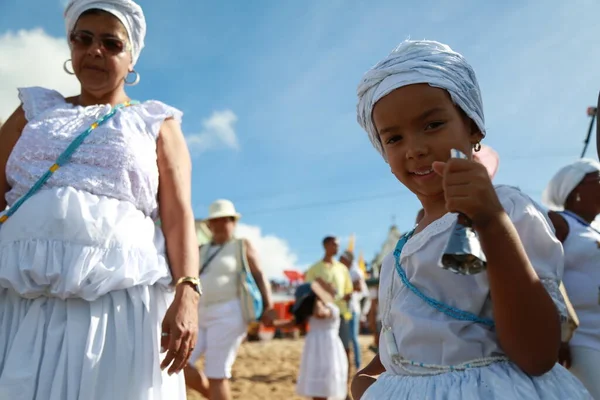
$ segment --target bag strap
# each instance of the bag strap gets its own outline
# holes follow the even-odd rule
[[[3,214],[0,215],[0,225],[2,224],[20,208],[24,202],[37,193],[56,171],[68,162],[76,150],[91,133],[94,130],[103,124],[112,117],[113,117],[120,108],[128,107],[135,104],[139,104],[139,102],[131,100],[114,106],[109,113],[101,117],[91,124],[89,128],[77,136],[50,167],[27,192],[11,207]]]
[[[214,253],[209,256],[205,262],[203,262],[202,266],[199,272],[199,276],[200,275],[204,272],[211,262],[219,253],[229,242],[227,242],[217,249]],[[199,251],[201,251],[202,246],[200,246]]]

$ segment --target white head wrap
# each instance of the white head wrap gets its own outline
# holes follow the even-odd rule
[[[146,21],[141,7],[132,0],[71,0],[65,10],[65,20],[67,36],[72,32],[81,14],[90,9],[99,9],[107,12],[119,19],[127,31],[129,40],[131,47],[132,63],[135,65],[144,46],[144,40],[146,32]]]
[[[453,51],[449,46],[433,41],[418,41],[408,40],[401,43],[390,55],[370,69],[364,76],[357,89],[358,100],[357,111],[357,118],[360,125],[366,130],[373,145],[385,159],[384,151],[372,119],[373,106],[382,98],[394,90],[407,85],[425,83],[448,91],[454,103],[459,106],[478,127],[483,135],[485,134],[483,107],[479,86],[474,71],[461,54]]]
[[[551,209],[559,211],[563,209],[568,197],[571,193],[581,182],[587,174],[600,171],[600,163],[591,159],[581,159],[560,169],[551,180],[545,189],[542,195],[542,202]]]

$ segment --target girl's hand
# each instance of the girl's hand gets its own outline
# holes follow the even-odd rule
[[[449,212],[458,212],[467,216],[475,228],[484,226],[491,220],[501,215],[504,211],[485,167],[480,163],[469,160],[452,158],[445,162],[434,162],[432,166],[435,172],[443,178],[443,186],[446,203],[446,207]]]

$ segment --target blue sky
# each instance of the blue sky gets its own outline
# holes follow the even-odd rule
[[[141,2],[149,24],[146,47],[137,66],[143,81],[129,92],[136,100],[159,99],[184,111],[183,129],[189,139],[194,164],[193,187],[194,211],[198,217],[205,216],[209,202],[219,197],[233,200],[244,217],[243,222],[260,230],[260,237],[278,237],[286,255],[279,262],[293,264],[301,268],[321,257],[321,238],[330,233],[345,238],[356,232],[357,246],[369,260],[382,244],[393,217],[402,230],[411,227],[419,205],[415,197],[397,182],[358,125],[355,118],[356,86],[363,73],[405,38],[441,40],[465,55],[475,68],[482,89],[488,134],[485,142],[500,153],[500,168],[495,182],[517,185],[538,201],[546,183],[559,167],[579,157],[589,121],[585,109],[596,102],[600,80],[600,54],[597,50],[599,3],[593,0],[488,2],[460,0],[423,1],[417,6],[402,6],[399,1],[333,0],[217,2],[183,0],[175,2],[148,0]],[[66,49],[61,1],[31,0],[25,5],[15,0],[0,0],[0,49],[12,49],[13,59],[5,59],[0,51],[0,100],[15,97],[15,86],[36,84],[73,90],[61,71]],[[596,158],[594,142],[587,155]],[[13,60],[24,68],[8,68]],[[61,75],[50,80],[50,69]],[[22,52],[15,43],[27,44]],[[0,109],[0,118],[6,117],[6,110]]]

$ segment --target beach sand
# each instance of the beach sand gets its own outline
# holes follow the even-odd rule
[[[233,369],[233,377],[231,381],[233,399],[256,400],[296,400],[305,399],[295,394],[295,387],[304,341],[303,339],[275,339],[270,341],[258,342],[247,342],[242,345],[237,359]],[[363,364],[368,363],[375,354],[367,349],[372,342],[372,336],[361,336],[360,341],[362,349],[362,358]],[[196,392],[188,391],[188,400],[202,400],[202,396]],[[197,366],[203,366],[200,361]],[[352,375],[355,368],[351,368]]]

